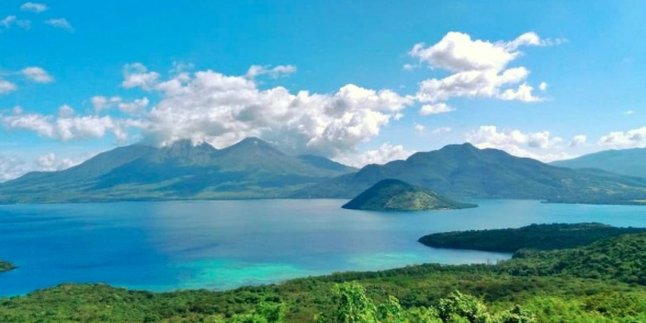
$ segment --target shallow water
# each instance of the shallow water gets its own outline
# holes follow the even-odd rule
[[[646,207],[554,204],[542,204],[536,201],[502,200],[477,201],[480,207],[472,209],[407,213],[386,213],[346,210],[339,208],[345,200],[253,200],[249,201],[192,201],[0,206],[0,259],[10,260],[20,268],[0,275],[0,295],[16,295],[66,282],[102,282],[124,287],[157,291],[193,288],[228,289],[243,285],[271,283],[291,278],[353,270],[376,270],[430,262],[453,264],[492,262],[508,258],[509,254],[427,248],[416,241],[419,237],[429,233],[456,230],[513,227],[536,223],[569,222],[600,222],[620,226],[646,226]]]

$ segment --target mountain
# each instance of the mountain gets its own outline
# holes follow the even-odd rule
[[[425,188],[411,185],[405,182],[394,179],[385,179],[377,183],[341,207],[348,209],[384,211],[412,211],[467,208],[476,206],[471,204],[460,203],[441,196]]]
[[[437,151],[416,153],[405,160],[394,161],[383,165],[368,165],[357,172],[343,175],[311,186],[298,191],[292,196],[299,198],[351,198],[383,179],[391,178],[428,188],[435,192],[455,199],[470,198],[538,199],[553,202],[607,204],[646,204],[646,179],[627,177],[605,172],[582,171],[548,165],[533,159],[516,157],[498,149],[479,149],[470,144],[466,143],[461,145],[449,145]]]
[[[308,185],[356,170],[321,157],[315,156],[290,156],[258,138],[247,138],[229,147],[219,150],[206,143],[194,146],[189,140],[180,140],[169,146],[159,148],[138,144],[114,149],[100,154],[75,167],[55,172],[33,172],[11,181],[0,184],[0,203],[35,203],[134,200],[268,198],[285,197]]]
[[[614,150],[609,150],[581,156],[577,158],[566,160],[556,161],[550,164],[555,166],[566,167],[578,169],[585,168],[595,168],[623,175],[646,178],[646,148],[634,148],[636,149]]]

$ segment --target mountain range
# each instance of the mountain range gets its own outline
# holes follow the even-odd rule
[[[436,151],[416,153],[407,159],[390,162],[384,165],[369,165],[358,170],[319,156],[308,155],[292,156],[257,138],[248,138],[227,148],[217,149],[208,144],[194,145],[185,140],[161,148],[138,144],[117,148],[100,154],[75,167],[55,172],[33,172],[16,179],[0,184],[0,203],[39,203],[138,200],[209,199],[290,198],[336,198],[351,199],[383,179],[396,179],[426,188],[453,199],[490,198],[537,199],[552,202],[624,204],[646,204],[646,179],[624,176],[604,171],[587,169],[577,170],[545,164],[532,159],[515,157],[497,149],[478,149],[470,144],[450,145]]]
[[[7,203],[107,201],[126,200],[209,199],[277,198],[287,196],[298,189],[313,183],[357,170],[322,157],[310,155],[290,156],[258,138],[247,138],[229,147],[219,150],[206,143],[194,146],[190,141],[182,140],[161,148],[137,144],[118,148],[100,154],[75,167],[55,172],[31,172],[17,179],[0,184],[0,202]]]
[[[581,156],[577,158],[566,160],[556,161],[550,164],[557,166],[579,169],[586,168],[594,168],[628,176],[633,176],[646,178],[646,148],[633,148],[635,149],[613,150],[609,150]]]
[[[435,192],[455,199],[474,198],[536,199],[552,202],[604,204],[646,204],[646,179],[623,176],[599,170],[577,170],[549,165],[533,159],[516,157],[498,149],[479,149],[468,143],[458,145],[448,145],[437,151],[415,153],[406,160],[393,161],[383,165],[367,165],[357,172],[343,175],[303,189],[294,194],[298,197],[352,198],[367,188],[381,180],[390,178],[429,188]]]

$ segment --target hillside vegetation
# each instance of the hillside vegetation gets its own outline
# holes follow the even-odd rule
[[[278,285],[247,287],[225,292],[212,292],[204,290],[157,293],[134,291],[102,285],[64,285],[32,293],[26,296],[0,299],[0,322],[50,322],[55,321],[112,322],[282,322],[495,322],[643,322],[646,318],[646,287],[644,279],[644,260],[646,256],[646,233],[635,233],[603,240],[577,248],[517,254],[514,258],[496,265],[478,265],[446,266],[431,264],[377,272],[358,272],[292,280]]]

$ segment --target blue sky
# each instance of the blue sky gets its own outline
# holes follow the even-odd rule
[[[646,82],[645,6],[641,1],[513,1],[501,6],[499,1],[191,1],[117,1],[102,2],[3,0],[0,4],[0,181],[33,169],[60,169],[106,149],[142,140],[154,144],[166,144],[182,137],[224,146],[248,135],[258,135],[293,153],[316,152],[355,165],[405,157],[412,152],[432,150],[447,144],[469,141],[481,147],[497,147],[515,154],[547,160],[570,157],[597,150],[646,146],[646,122],[643,89]],[[255,64],[257,73],[248,72]]]

